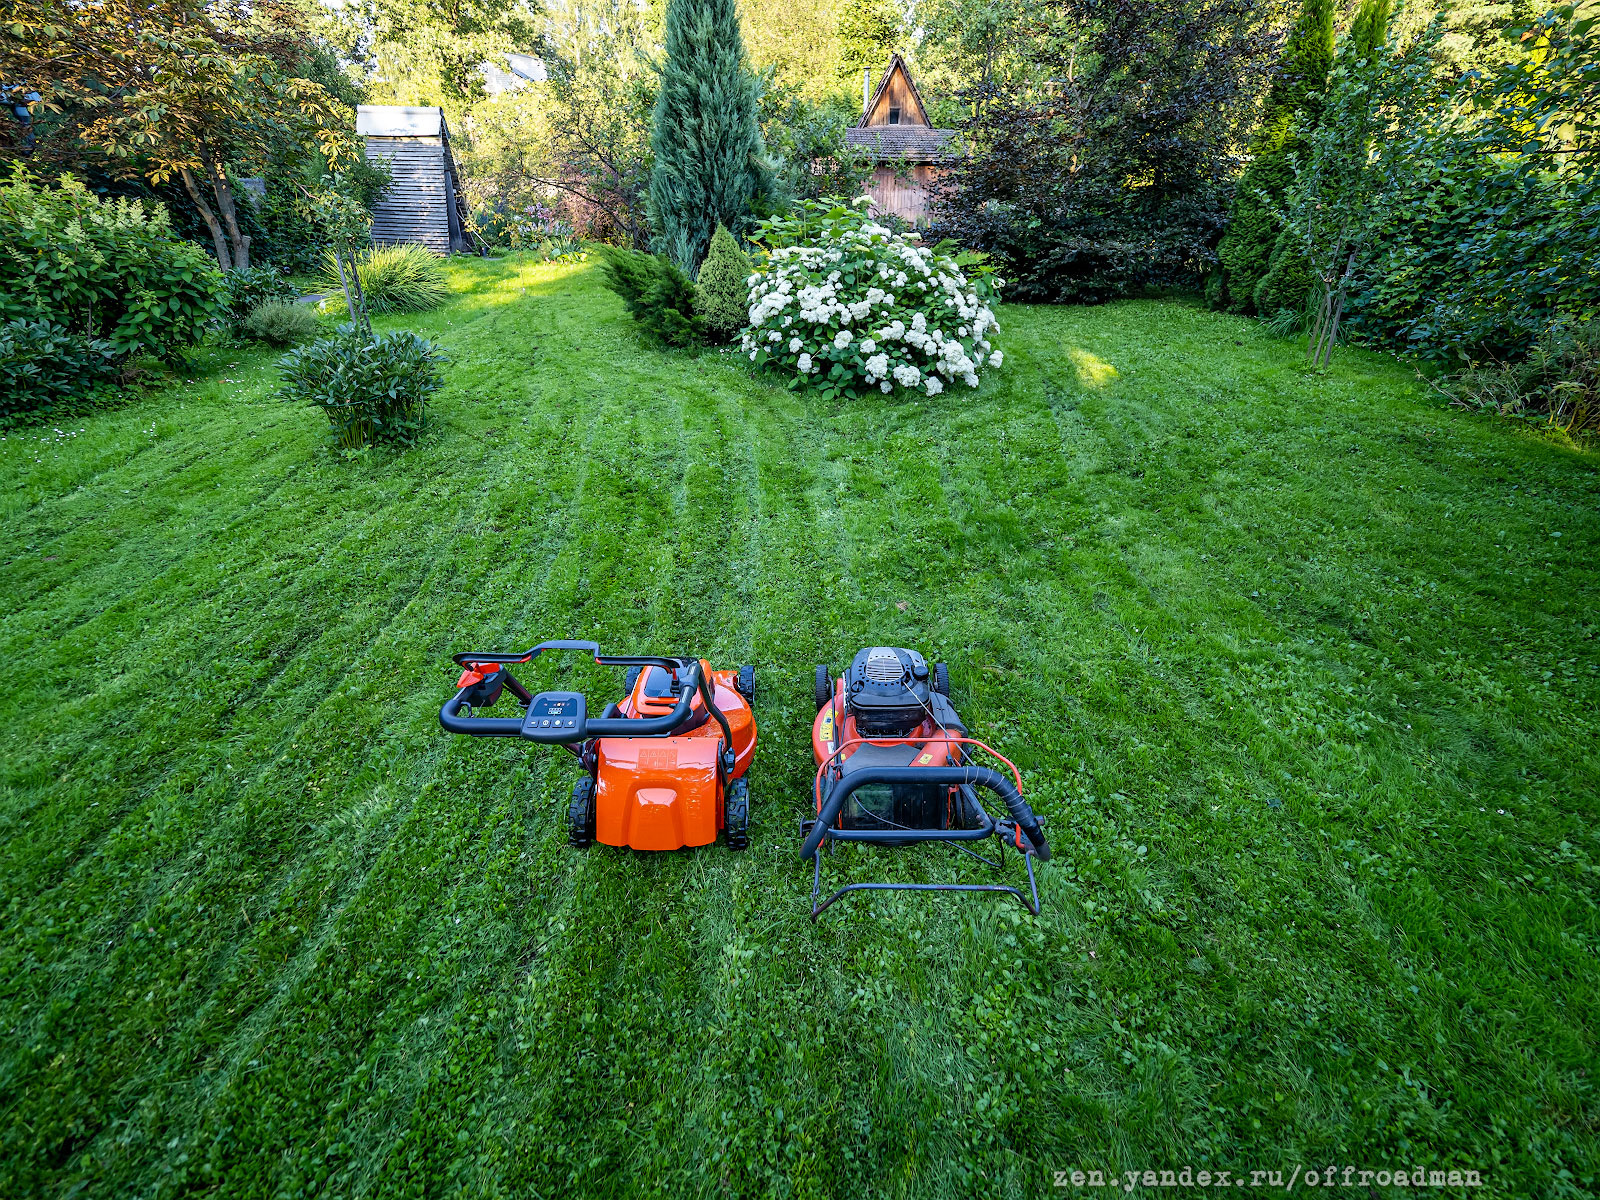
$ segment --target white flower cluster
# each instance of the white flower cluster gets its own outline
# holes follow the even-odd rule
[[[977,388],[984,367],[999,368],[1003,354],[990,343],[999,328],[992,309],[999,280],[981,275],[970,281],[956,262],[865,218],[853,227],[820,236],[816,245],[787,246],[768,253],[761,270],[748,278],[750,321],[740,345],[751,361],[803,383],[853,395],[873,387],[890,394],[897,386],[936,395],[958,381]]]

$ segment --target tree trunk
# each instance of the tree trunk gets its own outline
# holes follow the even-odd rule
[[[344,260],[344,254],[340,247],[335,245],[333,250],[342,285],[344,290],[352,322],[364,328],[369,339],[373,337],[370,321],[366,314],[365,303],[356,269],[356,265],[353,255],[347,276]],[[355,290],[352,295],[352,284]]]
[[[356,301],[359,306],[361,322],[369,339],[373,338],[373,333],[363,291],[360,282],[356,257],[352,252],[350,266],[350,283],[354,290]]]
[[[249,267],[249,249],[251,239],[240,232],[233,196],[225,175],[209,151],[202,150],[201,159],[217,201],[218,209],[232,245],[234,266],[242,270]]]
[[[1327,279],[1321,279],[1324,290],[1313,325],[1309,332],[1307,354],[1314,367],[1323,368],[1329,365],[1347,295],[1348,285],[1358,253],[1352,249],[1342,274],[1336,283]]]
[[[222,228],[215,214],[205,201],[190,168],[185,167],[180,170],[186,189],[213,237],[215,250],[221,269],[226,272],[232,268],[232,262]]]

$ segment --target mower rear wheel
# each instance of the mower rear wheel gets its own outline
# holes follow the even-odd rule
[[[950,695],[949,673],[947,664],[940,662],[933,665],[933,686],[935,691],[948,699]]]
[[[593,780],[584,778],[574,785],[569,807],[568,820],[569,845],[575,848],[586,849],[593,843],[595,832],[595,786]]]
[[[755,696],[755,681],[753,665],[744,665],[739,668],[736,678],[735,687],[738,693],[748,702],[753,704]]]
[[[633,692],[640,673],[642,669],[640,666],[634,666],[629,668],[625,674],[624,687],[624,698],[631,696]]]
[[[816,708],[819,712],[830,703],[833,698],[833,687],[834,683],[830,667],[826,664],[817,664],[815,678],[815,694]]]
[[[728,786],[725,797],[725,816],[724,838],[729,850],[745,850],[748,846],[749,790],[747,779],[740,778]]]

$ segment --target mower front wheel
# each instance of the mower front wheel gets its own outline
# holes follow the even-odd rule
[[[833,689],[834,683],[830,667],[826,664],[817,664],[815,675],[815,696],[816,708],[819,712],[830,703],[833,698]]]
[[[742,778],[728,785],[725,797],[725,820],[724,835],[725,843],[730,850],[745,850],[748,846],[749,789],[747,780]]]
[[[568,820],[569,846],[580,849],[586,849],[593,843],[595,832],[595,785],[592,779],[584,778],[574,785],[569,807]]]
[[[736,690],[748,703],[753,704],[755,696],[755,681],[753,665],[744,665],[739,668],[736,677],[735,686]]]
[[[948,699],[950,695],[949,670],[947,664],[940,662],[933,665],[933,685],[934,691]]]

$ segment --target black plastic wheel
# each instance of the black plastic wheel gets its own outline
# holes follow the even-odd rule
[[[725,798],[725,820],[724,835],[725,843],[730,850],[745,850],[748,846],[749,790],[747,780],[742,778],[729,785]]]
[[[642,668],[639,666],[634,666],[627,669],[624,682],[624,698],[631,696]]]
[[[829,666],[825,664],[817,664],[815,678],[815,694],[816,708],[819,712],[830,703],[833,698],[833,691],[834,683]]]
[[[569,835],[569,845],[575,848],[586,849],[592,844],[595,834],[595,786],[592,780],[585,778],[574,785],[568,813]]]
[[[947,664],[941,662],[933,664],[933,688],[939,694],[949,698],[950,694],[949,672]]]
[[[753,665],[743,665],[738,670],[735,686],[737,691],[748,702],[753,703],[755,695],[755,681]]]

